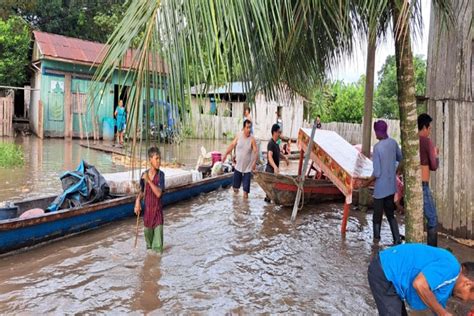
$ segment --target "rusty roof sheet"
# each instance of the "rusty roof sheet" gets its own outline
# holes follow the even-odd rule
[[[107,45],[100,43],[54,34],[38,31],[34,31],[34,37],[42,58],[60,60],[71,63],[94,64],[100,64],[102,61],[106,51]],[[122,64],[122,68],[126,69],[135,68],[132,63],[136,63],[137,50],[128,50]],[[159,56],[156,56],[157,60],[153,64],[157,71],[161,73],[168,73],[168,67]]]

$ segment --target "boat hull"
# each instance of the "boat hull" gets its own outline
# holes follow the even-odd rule
[[[134,216],[133,208],[136,197],[131,195],[116,198],[89,205],[46,214],[42,216],[25,219],[16,218],[0,222],[0,254],[27,247],[36,245],[44,242],[90,230],[112,222]],[[228,187],[232,182],[232,174],[226,174],[221,176],[205,179],[198,182],[174,188],[166,191],[162,200],[164,207],[196,196],[203,193],[207,193],[222,187]],[[45,208],[55,197],[44,198],[17,203],[22,211],[35,207]]]
[[[278,175],[270,173],[257,171],[258,172],[254,172],[254,178],[270,199],[276,204],[286,206],[293,206],[295,201],[298,188],[296,178],[288,175]],[[334,184],[327,180],[321,180],[306,178],[304,184],[304,203],[309,204],[336,201],[344,201],[344,196]]]

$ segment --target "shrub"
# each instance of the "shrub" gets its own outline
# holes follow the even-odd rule
[[[24,163],[24,155],[21,146],[9,143],[0,143],[0,167],[3,168],[18,166],[22,166]]]

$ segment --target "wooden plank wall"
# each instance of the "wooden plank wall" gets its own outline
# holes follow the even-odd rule
[[[440,20],[436,10],[432,10],[429,37],[427,80],[428,113],[433,117],[431,138],[440,150],[440,168],[431,175],[431,185],[436,201],[439,221],[441,229],[459,238],[474,239],[474,181],[473,177],[474,163],[474,118],[472,53],[473,39],[471,20],[473,16],[473,5],[472,0],[451,0],[454,11],[454,25],[448,30],[440,28]]]
[[[474,127],[473,102],[459,102],[452,100],[430,101],[430,114],[433,118],[433,140],[440,151],[440,166],[436,172],[432,172],[431,185],[436,201],[439,220],[443,230],[459,238],[474,239],[474,198],[473,189],[474,179],[472,175],[474,168]]]
[[[7,97],[0,97],[0,137],[7,136],[13,136],[13,123],[12,118],[13,120],[14,105],[13,94],[7,94]]]
[[[227,117],[222,117],[214,115],[204,114],[196,114],[191,118],[187,117],[187,126],[193,133],[189,136],[193,138],[214,139],[225,139],[225,135],[233,137],[241,130],[242,126],[242,122],[243,118]]]

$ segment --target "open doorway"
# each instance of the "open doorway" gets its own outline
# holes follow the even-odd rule
[[[25,90],[21,89],[17,89],[14,93],[14,116],[17,118],[25,118],[26,114],[25,99]],[[29,93],[29,90],[26,92]]]
[[[129,110],[128,98],[129,94],[129,86],[117,85],[118,84],[114,85],[114,103],[112,115],[115,119],[115,112],[120,100],[122,100],[125,108],[126,113],[128,114]],[[117,127],[115,124],[114,131],[114,135],[117,131]]]
[[[125,86],[114,85],[114,105],[113,112],[115,112],[116,108],[118,105],[119,100],[122,100],[124,105],[128,111],[127,100],[128,102],[129,88],[131,87]]]

